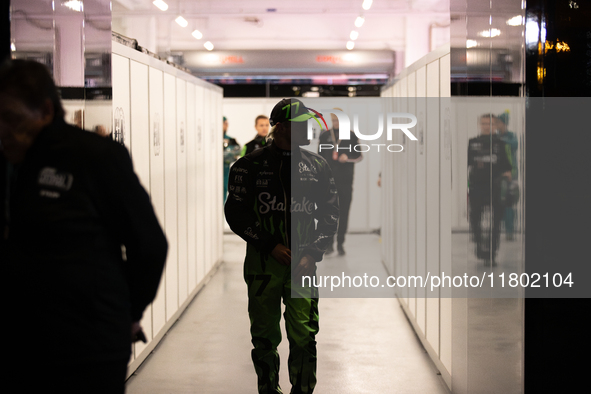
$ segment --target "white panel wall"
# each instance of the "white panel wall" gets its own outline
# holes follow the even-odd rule
[[[150,193],[151,188],[150,169],[150,131],[149,112],[148,66],[132,60],[130,63],[130,68],[129,73],[131,82],[130,87],[130,136],[133,141],[131,145],[131,154],[135,171],[147,192]],[[146,308],[141,323],[147,338],[151,340],[153,338],[152,315],[152,304]],[[140,354],[147,345],[141,342],[137,342],[134,346],[134,355]]]
[[[113,95],[112,105],[113,107],[113,117],[112,133],[119,132],[123,133],[123,140],[124,144],[129,150],[131,149],[130,138],[130,77],[129,69],[130,65],[130,59],[117,55],[112,55],[112,68],[123,71],[112,75]]]
[[[440,157],[440,201],[442,209],[440,209],[440,264],[441,272],[452,273],[452,241],[451,224],[452,210],[448,208],[452,206],[451,181],[452,176],[451,167],[451,110],[450,106],[451,88],[449,81],[450,69],[450,54],[439,58],[439,82],[441,100],[440,115]],[[448,371],[452,372],[452,345],[452,305],[451,298],[442,297],[440,301],[440,360]]]
[[[203,136],[204,140],[204,147],[203,151],[204,159],[204,171],[205,177],[211,177],[213,173],[212,171],[213,163],[212,164],[213,154],[212,149],[215,138],[212,132],[212,126],[213,116],[212,111],[213,107],[211,97],[212,95],[209,90],[205,90],[203,96],[204,118],[204,132]],[[212,222],[213,215],[211,209],[204,211],[204,218],[206,222],[205,233],[205,242],[204,246],[205,256],[205,271],[209,269],[210,265],[209,261],[212,256],[212,235],[210,227]],[[213,201],[212,188],[207,188],[204,184],[203,192],[205,195],[205,207],[211,206]],[[218,149],[222,150],[222,146]]]
[[[430,54],[405,70],[394,84],[382,91],[382,97],[396,97],[397,110],[414,114],[418,121],[414,131],[418,141],[401,139],[405,153],[382,159],[382,197],[384,201],[392,201],[393,211],[384,206],[382,253],[385,266],[395,268],[391,274],[398,276],[418,275],[451,273],[451,231],[454,212],[451,208],[456,194],[452,194],[451,171],[451,149],[457,145],[466,147],[468,142],[453,143],[451,130],[453,121],[449,101],[439,99],[450,96],[449,50]],[[441,298],[442,294],[438,291],[431,292],[424,288],[397,289],[400,301],[419,338],[439,369],[447,384],[451,385],[452,364],[452,349],[451,298]],[[384,186],[393,184],[393,188]]]
[[[222,187],[221,110],[222,90],[158,60],[113,42],[113,108],[123,108],[124,119],[125,143],[130,150],[136,173],[150,195],[157,217],[167,236],[169,244],[169,254],[161,283],[154,301],[146,310],[141,323],[149,340],[148,344],[136,343],[128,374],[132,373],[153,349],[206,280],[215,265],[221,261],[223,248],[222,215]]]
[[[425,143],[426,159],[426,217],[427,221],[426,230],[426,271],[432,273],[440,273],[439,247],[440,223],[439,213],[440,209],[440,188],[439,184],[440,172],[440,145],[439,88],[439,59],[427,64],[426,73],[427,82],[426,87],[427,104],[426,111],[426,139]],[[435,351],[439,356],[439,334],[440,330],[439,323],[439,290],[430,291],[426,289],[425,293],[429,292],[426,302],[425,328],[427,340],[431,343]]]
[[[163,132],[164,138],[164,176],[165,198],[165,232],[170,245],[166,265],[167,269],[166,276],[166,320],[169,320],[178,308],[178,250],[179,246],[177,220],[178,222],[177,199],[177,150],[176,107],[176,79],[172,74],[164,73],[164,128]]]
[[[187,212],[187,154],[186,135],[187,131],[186,102],[186,81],[176,78],[176,116],[177,174],[177,191],[178,213],[178,221],[177,225],[178,231],[178,301],[181,305],[188,297],[188,252],[187,221],[188,217]]]
[[[197,140],[196,111],[193,109],[196,107],[195,86],[190,83],[186,83],[186,118],[186,152],[187,160],[186,164],[187,194],[187,290],[195,288],[198,282],[197,275],[197,247],[198,242],[197,227],[197,196],[198,192],[197,185],[198,168],[197,161]]]
[[[164,150],[163,127],[163,72],[153,67],[149,67],[149,100],[150,122],[150,166],[151,200],[161,225],[164,229],[165,219],[164,173]],[[166,266],[156,297],[152,304],[153,308],[153,317],[152,321],[154,338],[156,334],[164,327],[166,320],[166,274],[168,267]]]
[[[195,91],[195,103],[203,103],[196,106],[195,110],[196,122],[196,131],[197,135],[196,139],[197,151],[196,163],[197,167],[197,172],[196,185],[197,195],[196,202],[197,206],[196,229],[197,239],[195,243],[196,255],[197,262],[196,269],[196,282],[199,283],[205,278],[206,271],[205,266],[205,232],[206,224],[205,219],[206,206],[205,189],[206,181],[204,176],[205,170],[204,124],[205,105],[204,96],[204,89],[200,86],[196,86]]]

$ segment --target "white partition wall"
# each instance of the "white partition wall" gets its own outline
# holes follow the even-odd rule
[[[134,139],[131,148],[131,153],[133,161],[134,169],[146,191],[150,194],[151,186],[150,163],[150,123],[149,88],[148,90],[149,80],[148,66],[131,60],[130,65],[130,139]],[[144,312],[143,318],[141,324],[148,339],[153,339],[153,321],[152,304]],[[134,356],[141,353],[147,345],[140,342],[134,345]]]
[[[205,235],[206,223],[203,219],[205,216],[205,195],[204,191],[205,185],[205,180],[203,176],[205,172],[205,160],[204,133],[203,129],[205,109],[204,102],[204,88],[200,86],[195,86],[195,102],[203,104],[195,107],[196,129],[196,178],[196,216],[196,241],[194,247],[196,251],[196,282],[199,283],[205,278]]]
[[[440,229],[439,225],[440,221],[440,182],[440,135],[439,100],[433,100],[439,98],[439,59],[426,65],[426,97],[431,98],[426,105],[426,139],[425,143],[426,175],[426,244],[426,272],[440,272],[440,256],[439,243]],[[428,341],[432,344],[435,351],[439,355],[440,308],[439,303],[439,289],[432,290],[426,289],[426,293],[425,333]]]
[[[384,206],[383,248],[384,266],[396,268],[390,274],[398,276],[418,275],[424,277],[429,273],[433,276],[451,272],[451,231],[452,221],[450,108],[449,102],[440,98],[450,96],[450,64],[449,47],[432,52],[403,71],[393,85],[382,90],[382,97],[396,97],[400,112],[414,113],[418,121],[415,129],[417,142],[400,137],[405,152],[384,158],[382,173],[382,185],[394,185],[394,188],[382,187],[383,201],[392,201],[393,209],[392,214]],[[452,304],[450,298],[442,298],[438,290],[431,291],[425,288],[401,288],[397,294],[400,302],[423,345],[435,363],[447,384],[451,387],[452,360]]]
[[[187,122],[186,115],[186,81],[177,78],[176,83],[176,108],[177,112],[176,116],[177,174],[177,204],[178,220],[177,224],[178,234],[178,301],[180,305],[188,298],[188,261],[187,212],[187,162],[186,129]]]
[[[159,220],[161,226],[164,226],[165,220],[164,172],[164,156],[163,125],[163,72],[153,67],[149,67],[149,81],[148,85],[149,89],[150,147],[150,182],[151,186],[150,191],[151,200]],[[164,327],[166,320],[166,280],[165,282],[167,267],[166,267],[155,299],[152,305],[153,314],[152,319],[153,339],[158,332]]]
[[[223,246],[222,207],[222,142],[221,111],[222,89],[148,55],[113,42],[113,130],[122,132],[121,142],[130,150],[136,173],[150,196],[158,219],[166,234],[170,247],[164,272],[155,300],[145,311],[141,323],[147,336],[148,344],[136,343],[127,374],[132,374],[153,349],[221,262]]]

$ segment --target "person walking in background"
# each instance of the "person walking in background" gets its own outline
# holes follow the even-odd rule
[[[354,175],[354,165],[363,159],[362,153],[354,150],[353,147],[358,144],[358,137],[353,131],[349,140],[343,141],[338,137],[339,123],[337,115],[331,114],[332,125],[331,129],[323,131],[319,137],[319,148],[322,144],[334,146],[331,148],[323,148],[319,153],[329,164],[332,170],[339,196],[340,217],[337,235],[337,248],[339,256],[345,255],[344,245],[348,224],[349,213],[352,200]],[[325,253],[329,254],[334,252],[334,239]],[[343,111],[339,107],[333,109]]]
[[[223,199],[225,203],[227,194],[228,180],[230,169],[231,164],[237,160],[240,156],[240,146],[237,141],[233,138],[227,135],[228,121],[224,115],[223,120],[223,140],[224,180],[223,179],[224,191]]]
[[[5,297],[4,312],[9,319],[4,355],[7,361],[4,382],[11,392],[49,393],[123,393],[132,341],[145,339],[140,323],[144,310],[155,297],[167,255],[167,241],[156,217],[148,195],[134,172],[130,155],[125,147],[112,140],[65,123],[64,112],[57,89],[47,68],[42,64],[26,60],[13,60],[0,67],[0,229],[0,260],[3,266]]]
[[[315,336],[318,332],[318,289],[312,284],[304,286],[303,277],[316,277],[316,263],[320,261],[338,225],[338,196],[329,166],[321,156],[299,147],[308,144],[306,120],[312,116],[299,100],[282,99],[273,109],[270,120],[273,127],[271,143],[239,159],[231,168],[229,187],[230,194],[225,205],[226,219],[232,230],[247,242],[244,275],[248,288],[248,311],[250,319],[253,349],[252,358],[258,378],[258,393],[282,393],[279,383],[279,355],[276,349],[281,340],[281,299],[285,305],[285,324],[290,347],[288,364],[292,393],[312,394],[316,383],[317,354]]]
[[[518,186],[516,181],[518,176],[517,165],[517,157],[518,141],[515,133],[508,131],[507,127],[509,120],[509,112],[508,110],[494,118],[495,127],[501,140],[505,142],[508,151],[507,153],[512,167],[511,174],[512,181],[507,193],[509,199],[506,204],[505,213],[503,220],[505,225],[506,239],[509,240],[513,240],[514,234],[515,211],[514,208],[516,197],[518,194],[517,188]]]
[[[492,133],[494,115],[486,114],[479,118],[480,135],[469,140],[468,147],[468,167],[470,222],[473,239],[476,244],[476,257],[485,261],[485,265],[496,265],[495,259],[499,244],[500,227],[505,208],[501,193],[502,189],[501,184],[504,178],[511,180],[511,166],[505,145],[498,135]],[[488,210],[490,214],[491,223],[488,227],[483,229],[481,224],[483,213]],[[483,237],[483,231],[487,232],[491,237]]]
[[[259,115],[255,120],[255,127],[257,134],[254,139],[249,142],[243,146],[241,153],[241,157],[242,157],[266,145],[266,138],[269,132],[269,128],[270,126],[268,117],[264,115]]]

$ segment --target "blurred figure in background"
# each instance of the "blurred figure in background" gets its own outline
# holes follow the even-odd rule
[[[240,156],[242,157],[266,145],[266,138],[269,132],[269,128],[270,126],[268,117],[264,115],[259,115],[255,120],[255,127],[257,134],[253,140],[244,145]]]
[[[499,244],[500,226],[504,213],[504,204],[502,198],[502,184],[503,178],[511,180],[511,166],[504,143],[497,134],[492,133],[494,115],[486,114],[479,118],[480,135],[469,140],[468,151],[468,169],[470,222],[473,239],[476,244],[476,257],[485,261],[485,265],[496,264],[495,259]],[[491,219],[483,229],[482,222],[484,212],[488,214],[484,217]]]
[[[225,203],[227,194],[228,182],[229,175],[230,169],[231,164],[237,160],[240,156],[240,146],[237,141],[233,138],[227,135],[228,121],[224,115],[223,120],[223,131],[224,169],[224,178],[223,182],[224,186],[224,192],[223,199]]]
[[[14,60],[0,66],[0,200],[3,207],[0,211],[0,260],[2,264],[5,293],[3,310],[8,318],[4,356],[9,361],[5,372],[11,392],[44,393],[123,393],[132,341],[145,339],[140,323],[144,310],[155,297],[167,255],[167,241],[155,215],[150,199],[134,173],[130,156],[126,148],[112,140],[64,123],[64,112],[57,89],[47,68],[33,61]]]
[[[340,213],[337,235],[337,248],[339,256],[345,255],[344,245],[348,224],[349,213],[352,200],[354,176],[354,165],[363,159],[362,153],[355,151],[353,147],[359,143],[357,135],[351,131],[351,139],[342,142],[338,137],[339,123],[337,115],[331,114],[332,125],[331,129],[322,132],[319,137],[319,145],[324,144],[333,145],[332,149],[324,148],[318,152],[329,164],[332,170],[338,192]],[[334,236],[325,254],[333,253]],[[339,107],[333,109],[343,111]]]
[[[511,175],[512,181],[507,192],[507,198],[504,219],[506,238],[508,240],[513,240],[514,234],[515,211],[513,206],[516,204],[519,192],[518,191],[517,176],[518,178],[517,163],[517,157],[518,141],[515,133],[508,131],[507,127],[509,120],[509,112],[507,109],[505,112],[494,118],[495,128],[502,141],[505,141],[508,156],[512,166]]]

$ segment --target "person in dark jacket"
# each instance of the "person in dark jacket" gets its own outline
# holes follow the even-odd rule
[[[224,191],[223,198],[225,203],[227,195],[227,186],[230,168],[231,164],[235,162],[240,156],[240,146],[236,140],[236,139],[227,135],[228,121],[224,115],[223,120],[223,152],[224,160],[224,178],[223,182],[224,186]]]
[[[6,325],[8,332],[4,356],[10,366],[5,370],[9,386],[14,392],[105,393],[123,393],[132,341],[145,338],[139,323],[144,310],[155,297],[167,254],[167,241],[158,222],[149,198],[135,174],[127,148],[109,139],[64,123],[64,113],[56,87],[46,67],[33,61],[15,60],[0,67],[0,217],[0,260],[4,269]]]
[[[344,247],[345,237],[348,227],[348,221],[353,192],[354,172],[354,165],[363,159],[362,153],[355,150],[355,147],[359,142],[357,135],[352,131],[350,140],[341,140],[338,135],[339,125],[337,115],[331,114],[332,128],[322,132],[319,137],[319,146],[328,146],[332,145],[332,148],[328,148],[319,149],[319,153],[329,164],[332,170],[335,180],[339,196],[340,217],[337,235],[337,250],[339,255],[345,255],[345,251]],[[333,246],[334,240],[332,240],[326,252],[328,255],[334,251]],[[342,111],[340,108],[333,108],[337,110]]]
[[[470,223],[474,241],[476,245],[476,255],[479,259],[483,259],[486,265],[496,265],[496,255],[499,245],[500,229],[505,207],[502,201],[501,194],[502,189],[501,182],[505,179],[511,182],[511,173],[512,167],[507,152],[506,145],[498,135],[492,133],[494,115],[486,114],[479,118],[480,135],[469,140],[468,148],[469,190]],[[481,221],[485,211],[490,212],[491,224],[486,228],[482,228]],[[483,237],[483,231],[488,233],[491,237]]]
[[[279,384],[279,358],[277,347],[281,340],[281,299],[285,305],[285,322],[290,348],[288,363],[292,393],[312,393],[316,384],[317,357],[315,336],[318,332],[318,289],[309,281],[304,285],[304,277],[316,277],[316,262],[320,262],[338,223],[338,196],[330,168],[322,157],[299,146],[310,144],[306,137],[306,121],[309,117],[308,111],[299,100],[284,99],[274,107],[270,119],[273,126],[273,142],[239,159],[231,168],[229,183],[229,195],[225,205],[226,219],[232,230],[247,242],[244,272],[249,298],[248,308],[253,346],[252,357],[257,375],[259,393],[282,393]]]
[[[257,130],[257,134],[254,139],[249,142],[243,146],[241,153],[241,157],[252,152],[257,149],[261,148],[266,145],[266,138],[269,132],[269,126],[270,126],[268,117],[264,115],[259,115],[255,120],[255,129]]]

